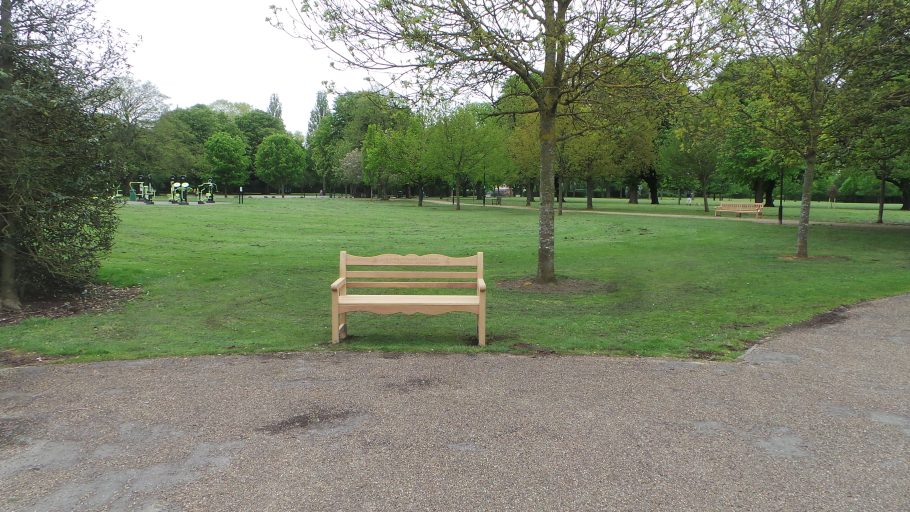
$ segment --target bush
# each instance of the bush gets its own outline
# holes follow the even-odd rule
[[[21,296],[39,296],[81,289],[93,279],[100,265],[101,258],[109,252],[119,221],[116,212],[117,203],[108,198],[74,197],[55,196],[31,205],[19,215],[21,223],[16,242],[18,268],[17,285]]]

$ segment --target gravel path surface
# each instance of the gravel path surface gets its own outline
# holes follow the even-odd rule
[[[619,358],[313,353],[240,357],[207,357],[58,365],[0,369],[0,511],[142,510],[146,511],[251,510],[910,510],[910,295],[857,305],[813,325],[790,329],[758,345],[735,363]]]

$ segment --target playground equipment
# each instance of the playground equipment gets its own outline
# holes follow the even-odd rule
[[[146,177],[140,174],[137,178],[141,181],[129,182],[129,201],[142,201],[146,204],[154,204],[153,200],[156,193],[156,191],[152,186],[150,182],[146,184]]]
[[[171,197],[170,202],[175,204],[188,205],[187,195],[191,185],[186,181],[187,177],[184,175],[178,180],[176,176],[171,176],[171,182],[170,186],[171,190]]]
[[[115,186],[111,186],[110,199],[116,203],[122,204],[126,203],[126,197],[121,194],[119,187]]]
[[[178,202],[180,183],[175,176],[170,176],[170,191],[171,197],[168,201],[173,204],[177,204]]]
[[[217,190],[217,188],[211,178],[208,181],[199,185],[197,189],[198,197],[198,204],[214,203],[214,195]]]

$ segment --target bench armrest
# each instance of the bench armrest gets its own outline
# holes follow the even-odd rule
[[[346,278],[344,277],[339,277],[331,286],[331,290],[334,292],[338,291],[346,287]]]
[[[486,285],[484,279],[478,277],[477,282],[477,288],[478,292],[485,292],[486,290]]]

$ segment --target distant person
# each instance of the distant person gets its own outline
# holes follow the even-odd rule
[[[692,205],[693,203],[693,195],[691,191],[690,190],[687,194],[687,205]]]

